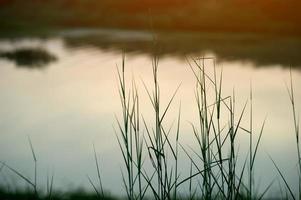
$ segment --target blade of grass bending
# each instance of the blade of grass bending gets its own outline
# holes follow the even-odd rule
[[[205,77],[207,77],[208,81],[209,79],[210,81],[214,86],[215,84],[215,83],[208,74],[204,72],[204,68],[203,70],[202,67],[197,63],[195,59],[192,59],[195,64],[202,73],[204,73]]]
[[[149,182],[148,183],[145,187],[143,193],[142,191],[141,199],[144,199],[144,197],[147,191],[148,187],[152,187],[151,188],[154,192],[154,187],[153,189],[152,185],[149,184]],[[150,180],[150,182],[151,182],[155,174],[155,172],[154,172],[149,180]],[[147,180],[144,175],[145,174],[141,173],[144,179]]]
[[[31,140],[31,139],[28,135],[28,140],[32,154],[34,162],[34,190],[36,196],[37,194],[37,160],[36,156]]]
[[[231,96],[227,96],[227,97],[222,98],[219,100],[218,100],[207,106],[207,108],[212,107],[212,106],[217,105],[217,107],[220,103],[221,102],[226,100],[230,98],[231,98]],[[219,110],[217,110],[217,113],[219,113]],[[218,109],[220,109],[219,107]]]
[[[17,175],[29,184],[34,188],[35,184],[34,186],[34,183],[27,178],[19,172],[13,168],[6,164],[2,162],[2,164]]]
[[[262,137],[264,127],[266,122],[266,117],[262,125],[259,137],[256,144],[254,154],[252,160],[251,167],[252,169],[255,161],[255,157],[256,157],[259,145],[260,142]]]
[[[31,140],[29,136],[28,135],[28,140],[31,150],[33,158],[35,162],[37,161],[35,153]]]
[[[245,112],[246,107],[248,102],[246,102],[244,106],[240,116],[236,127],[234,133],[234,139],[238,131],[239,127],[240,124],[243,116]]]
[[[152,95],[151,95],[149,90],[146,85],[144,81],[141,79],[141,80],[146,91],[148,95],[149,99],[151,102],[153,107],[155,108],[155,101],[154,103],[153,99]]]
[[[294,122],[295,135],[296,139],[297,155],[298,162],[298,166],[299,178],[298,176],[299,182],[299,199],[301,199],[301,154],[300,150],[299,135],[299,130],[300,132],[299,125],[299,115],[297,118],[296,113],[296,109],[294,93],[293,82],[293,78],[291,68],[290,69],[290,90],[289,95],[290,93],[290,98],[292,109],[293,118]]]
[[[193,159],[192,158],[188,153],[184,147],[180,144],[180,146],[186,155],[187,155],[194,166],[199,172],[203,171],[201,170],[200,169]],[[202,173],[201,175],[203,176]]]
[[[115,133],[118,143],[120,150],[121,148],[122,155],[126,165],[127,165],[127,162],[125,161],[127,161],[125,153],[120,140],[115,130]]]
[[[225,199],[227,198],[225,192],[223,190],[222,186],[220,186],[219,182],[218,184],[218,180],[219,178],[221,176],[223,176],[223,175],[219,175],[219,177],[215,176],[211,170],[210,173],[211,174],[215,184],[216,184],[218,188],[220,193],[222,194]],[[216,164],[219,165],[219,163]]]
[[[152,141],[151,134],[144,118],[145,117],[142,117],[144,126],[145,126],[146,131],[150,142],[151,142],[151,146],[154,146],[153,139]],[[147,145],[147,141],[144,135],[144,140]]]
[[[183,150],[185,153],[189,158],[194,166],[198,171],[198,172],[183,180],[177,184],[177,187],[185,182],[198,175],[201,175],[203,178],[203,174],[202,173],[206,171],[206,169],[202,170],[200,170],[196,163],[193,160],[186,150],[184,148],[182,145],[180,145]],[[218,166],[218,162],[217,164],[210,166],[212,168],[216,166]]]
[[[188,59],[187,57],[186,60],[188,62],[189,66],[191,69],[196,79],[198,84],[202,85],[202,83],[198,75],[197,74],[197,73],[194,69],[192,65]]]
[[[155,199],[161,200],[160,199],[159,195],[154,187],[151,182],[152,182],[152,180],[154,177],[156,173],[156,172],[155,170],[150,178],[149,178],[146,172],[142,173],[142,175],[147,183],[147,184],[151,189],[154,195],[155,195]],[[145,192],[143,196],[145,195],[146,191]]]
[[[127,195],[128,199],[131,199],[131,196],[129,192],[129,188],[127,184],[127,180],[126,182],[125,177],[121,169],[120,170],[122,175],[122,179]]]
[[[221,68],[220,81],[218,96],[218,101],[217,116],[218,114],[217,118],[220,119],[220,101],[222,101],[222,103],[225,99],[225,98],[223,99],[221,98],[222,88],[223,74],[223,68]],[[227,98],[229,97],[225,97]]]
[[[246,164],[248,159],[248,156],[247,156],[243,166],[241,174],[239,178],[239,182],[236,189],[236,194],[234,199],[237,200],[239,195],[240,195],[239,190],[241,185],[244,172],[245,168],[246,168]]]
[[[273,163],[278,172],[286,186],[286,187],[289,191],[291,197],[295,200],[296,200],[296,199],[292,191],[283,175],[279,168],[276,164],[275,162],[269,154],[269,157]]]
[[[181,103],[180,103],[178,115],[177,126],[176,141],[178,141],[179,137],[180,126],[181,116]]]
[[[99,192],[96,187],[94,183],[92,181],[88,175],[86,175],[86,176],[93,188],[96,193],[96,194],[98,197],[99,199],[100,197],[100,196]]]
[[[168,110],[169,109],[172,102],[175,97],[175,96],[177,93],[181,85],[180,83],[170,99],[170,102],[169,100],[168,104],[165,109],[163,113],[163,114],[160,119],[160,122],[161,124]]]
[[[195,173],[179,182],[177,185],[177,187],[189,180],[197,176],[198,175],[199,175],[203,176],[202,172],[203,174],[206,170],[207,169],[201,170],[198,169],[198,172]],[[211,166],[212,168],[218,165],[219,164],[214,164],[216,165]],[[193,162],[194,166],[196,166],[195,163],[194,164]]]
[[[258,199],[259,200],[263,199],[264,196],[273,184],[275,182],[275,178],[266,188],[263,193],[262,193]]]
[[[101,179],[100,175],[100,171],[99,164],[95,148],[95,146],[93,143],[94,157],[96,166],[98,179],[101,192],[102,196],[104,196],[104,193]]]
[[[164,129],[162,127],[162,132],[165,138],[164,142],[163,143],[163,147],[167,141],[167,143],[174,157],[175,158],[176,158],[176,154],[174,149],[169,139],[168,138],[169,133],[166,133]],[[167,131],[170,132],[170,131],[171,130]]]

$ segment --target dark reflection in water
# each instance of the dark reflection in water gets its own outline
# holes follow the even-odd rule
[[[301,38],[295,37],[285,37],[266,35],[234,34],[229,33],[225,34],[185,33],[176,33],[166,32],[153,35],[149,32],[121,31],[101,31],[97,34],[79,34],[75,37],[68,34],[64,36],[66,43],[70,48],[84,46],[94,46],[106,51],[110,50],[115,51],[124,51],[135,54],[145,54],[152,55],[154,52],[154,43],[156,52],[163,56],[173,56],[183,58],[187,55],[195,55],[200,56],[206,53],[213,53],[218,61],[245,61],[250,62],[257,66],[280,65],[284,67],[288,67],[301,68]]]
[[[57,57],[53,55],[44,49],[40,48],[22,48],[20,49],[16,49],[12,51],[0,52],[0,58],[4,58],[9,60],[14,61],[17,67],[34,68],[43,68],[47,66],[48,64],[57,60]]]

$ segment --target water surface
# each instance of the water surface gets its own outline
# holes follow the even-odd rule
[[[180,101],[182,106],[182,121],[180,141],[185,146],[197,147],[189,122],[197,121],[195,98],[194,99],[195,79],[186,59],[205,56],[216,58],[218,71],[223,70],[224,95],[231,95],[235,89],[237,109],[241,110],[250,93],[250,82],[252,82],[254,101],[254,128],[258,133],[266,116],[267,120],[257,162],[258,188],[266,186],[277,174],[268,155],[273,157],[292,185],[297,184],[296,151],[292,117],[286,85],[289,81],[289,72],[291,66],[294,82],[297,108],[300,112],[301,90],[297,89],[301,86],[301,38],[293,38],[250,35],[194,33],[162,33],[154,34],[149,32],[110,30],[82,30],[63,31],[51,33],[47,37],[27,36],[15,38],[0,38],[0,52],[7,52],[22,48],[42,49],[56,56],[56,61],[47,63],[40,67],[31,67],[27,65],[19,65],[11,59],[0,58],[0,138],[0,159],[29,177],[33,177],[33,161],[27,137],[30,136],[37,155],[39,180],[41,186],[46,185],[46,175],[55,172],[55,187],[66,189],[82,187],[92,189],[85,174],[96,177],[93,154],[93,142],[101,158],[101,170],[105,188],[117,194],[124,194],[121,177],[122,160],[113,127],[117,126],[115,116],[120,117],[121,113],[119,98],[116,65],[121,66],[122,52],[126,52],[126,71],[129,84],[134,76],[141,96],[142,112],[146,119],[151,121],[152,111],[142,80],[151,88],[152,78],[151,57],[155,54],[160,57],[159,72],[163,105],[167,104],[177,86],[181,84],[179,91],[167,119],[167,124],[175,120]],[[23,181],[5,169],[1,174],[1,184],[16,186],[24,185]],[[248,136],[240,132],[238,145],[241,152],[247,149]],[[209,74],[212,73],[213,63],[210,59],[205,64]],[[187,165],[184,152],[181,164],[183,170]],[[183,178],[188,173],[184,169]],[[246,153],[242,153],[242,160]]]

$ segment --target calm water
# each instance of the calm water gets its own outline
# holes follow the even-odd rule
[[[153,34],[148,32],[108,30],[74,30],[53,33],[43,37],[33,36],[29,37],[5,38],[0,39],[0,52],[11,51],[22,48],[36,48],[43,49],[56,57],[56,60],[42,65],[23,65],[11,59],[0,58],[0,159],[29,177],[33,177],[33,161],[27,137],[30,136],[37,155],[39,180],[41,186],[45,185],[47,173],[55,173],[55,187],[67,189],[82,187],[92,189],[85,174],[96,177],[93,154],[93,142],[101,159],[101,170],[105,188],[113,193],[124,194],[120,169],[123,163],[113,128],[117,126],[115,115],[120,116],[121,111],[119,102],[116,65],[120,66],[122,51],[127,52],[126,67],[129,82],[134,76],[141,96],[142,112],[147,120],[151,120],[152,112],[149,100],[142,84],[142,79],[151,89],[151,56],[153,52]],[[267,121],[257,161],[257,185],[261,189],[278,175],[267,155],[272,156],[283,171],[292,185],[296,185],[297,181],[296,152],[291,111],[286,85],[289,81],[289,67],[291,66],[294,79],[296,103],[300,114],[301,93],[301,39],[293,38],[260,36],[252,35],[177,33],[161,33],[155,36],[157,43],[156,53],[160,55],[159,72],[163,105],[167,104],[169,97],[181,82],[181,86],[167,120],[170,124],[175,118],[181,100],[182,106],[181,143],[185,146],[197,147],[189,122],[196,122],[196,106],[194,97],[195,79],[184,57],[213,56],[217,58],[217,70],[224,70],[224,95],[231,95],[234,88],[239,111],[248,98],[251,80],[254,94],[254,128],[258,132],[266,115]],[[0,175],[0,182],[11,186],[24,185],[23,181],[5,169]],[[239,134],[239,147],[243,161],[248,143],[248,136],[244,133]],[[185,156],[182,151],[183,160],[180,165],[184,169],[187,165]],[[212,72],[212,61],[207,61],[208,73]],[[187,172],[183,169],[183,179]]]

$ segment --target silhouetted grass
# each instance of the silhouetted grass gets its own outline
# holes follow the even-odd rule
[[[181,146],[183,151],[187,156],[191,162],[190,176],[186,177],[180,176],[177,168],[178,162],[178,150],[180,130],[180,112],[178,118],[178,123],[174,139],[170,133],[171,128],[167,130],[163,125],[166,117],[176,93],[171,98],[166,107],[162,109],[160,101],[161,94],[160,85],[158,78],[159,69],[158,65],[159,61],[157,57],[153,57],[153,91],[149,90],[145,84],[144,85],[147,92],[154,111],[153,120],[156,124],[152,127],[146,122],[141,114],[143,121],[146,134],[145,136],[145,151],[149,154],[143,158],[148,159],[153,167],[153,171],[139,170],[145,183],[149,187],[154,199],[163,200],[168,200],[177,198],[178,189],[184,185],[189,183],[189,199],[262,199],[266,194],[274,182],[273,180],[259,193],[254,190],[256,182],[254,174],[256,158],[265,126],[265,119],[259,132],[253,131],[253,100],[252,87],[250,87],[250,93],[249,102],[245,103],[241,111],[238,111],[235,99],[235,91],[232,95],[224,96],[222,93],[222,70],[218,80],[215,65],[213,77],[207,74],[205,67],[205,60],[215,60],[211,58],[192,59],[192,65],[189,59],[188,62],[196,80],[195,94],[198,123],[192,125],[192,132],[199,147],[198,149],[194,149]],[[132,92],[125,90],[125,61],[123,57],[122,72],[119,76],[122,96],[123,113],[127,113],[133,105],[131,103],[130,98],[126,98],[126,94]],[[246,159],[239,160],[238,149],[238,141],[237,136],[243,133],[249,134],[249,146]],[[298,133],[299,127],[297,123],[293,91],[291,86],[290,95],[291,103],[293,107],[294,121],[294,125],[296,132],[297,146],[299,135]],[[123,114],[125,127],[128,127],[130,132],[132,124],[130,122],[131,114]],[[241,126],[242,120],[246,121],[249,119],[249,128]],[[248,103],[250,109],[248,118],[244,116]],[[294,198],[293,192],[285,181],[289,194]],[[135,161],[131,159],[131,154],[127,154],[128,159],[135,164],[131,166],[136,168]],[[285,179],[277,165],[273,162],[284,181]],[[135,196],[128,196],[128,199],[136,199]],[[127,151],[122,150],[124,158]],[[120,130],[125,139],[124,131]],[[128,174],[132,171],[127,168]],[[208,96],[214,96],[213,100]],[[126,140],[125,146],[129,143]],[[136,92],[134,96],[139,96]],[[223,112],[223,118],[220,116]],[[142,113],[142,109],[138,110]]]
[[[161,97],[163,93],[158,76],[159,72],[159,58],[154,56],[152,64],[153,82],[151,89],[143,83],[153,110],[152,122],[147,121],[143,115],[143,109],[140,108],[140,96],[134,79],[129,87],[126,78],[125,56],[123,56],[121,69],[118,69],[119,92],[121,104],[121,118],[117,118],[116,136],[124,162],[124,167],[122,171],[122,179],[128,200],[154,199],[159,200],[195,199],[206,200],[219,199],[240,200],[244,199],[251,200],[262,200],[273,184],[273,180],[259,193],[255,191],[256,179],[254,172],[256,168],[255,163],[264,129],[265,120],[262,124],[260,131],[256,132],[253,128],[253,99],[252,88],[251,86],[249,100],[238,111],[235,92],[230,95],[223,95],[222,70],[219,76],[214,64],[214,75],[209,75],[206,71],[205,60],[215,60],[211,58],[187,59],[196,81],[195,94],[197,117],[197,123],[191,123],[191,132],[197,144],[197,148],[182,145],[179,139],[181,135],[181,105],[176,118],[176,128],[166,127],[166,119],[175,97],[180,86],[175,87],[175,91],[167,102],[166,106],[162,106]],[[34,164],[34,174],[33,181],[23,175],[17,170],[3,162],[1,166],[0,171],[5,167],[17,175],[30,185],[27,191],[11,191],[0,188],[0,199],[85,199],[115,199],[104,192],[100,164],[94,147],[95,168],[97,172],[98,184],[93,183],[89,176],[88,179],[96,193],[92,194],[84,191],[77,191],[66,193],[53,192],[53,177],[47,179],[47,194],[40,193],[37,183],[38,160],[32,143],[29,137],[29,145],[32,153]],[[293,113],[293,122],[296,137],[299,180],[299,199],[300,197],[301,163],[300,159],[299,124],[296,109],[292,76],[291,82],[288,90]],[[238,153],[238,141],[237,136],[242,133],[249,133],[249,143],[247,152]],[[182,174],[178,166],[180,153],[187,156],[190,163],[189,175]],[[285,191],[293,199],[298,199],[289,185],[280,169],[272,158],[274,166],[286,185]],[[243,127],[242,120],[249,122],[249,128]],[[249,116],[245,117],[248,104],[250,111]],[[182,195],[180,191],[184,189],[188,192]],[[243,158],[239,156],[244,153],[248,155]],[[145,168],[147,162],[152,168]]]

